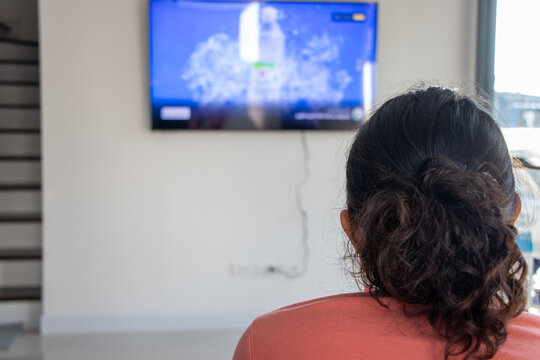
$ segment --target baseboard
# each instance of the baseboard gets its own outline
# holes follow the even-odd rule
[[[17,323],[22,323],[25,330],[35,330],[39,329],[39,321],[42,310],[41,302],[9,302],[0,304],[0,324]]]
[[[41,319],[41,333],[45,335],[62,334],[120,333],[143,332],[176,331],[221,330],[246,329],[258,314],[250,313],[217,313],[213,314],[205,313],[203,314],[182,314],[140,315],[117,315],[81,316],[77,315],[69,316],[43,315]]]

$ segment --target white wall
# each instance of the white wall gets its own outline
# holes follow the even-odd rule
[[[350,132],[308,132],[312,176],[303,193],[309,217],[311,259],[307,276],[291,281],[279,276],[233,277],[229,270],[230,264],[299,264],[300,255],[300,217],[295,207],[294,188],[303,176],[300,136],[299,132],[151,132],[147,76],[147,0],[98,0],[92,1],[40,0],[44,206],[44,333],[85,331],[244,326],[257,314],[299,300],[353,289],[345,280],[339,264],[341,237],[337,215],[343,203],[343,169]],[[380,0],[377,96],[379,101],[421,79],[470,84],[474,76],[476,4],[468,0]]]

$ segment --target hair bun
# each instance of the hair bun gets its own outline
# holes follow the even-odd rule
[[[458,211],[453,215],[455,220],[461,220],[461,225],[465,228],[470,227],[477,230],[484,226],[492,228],[495,223],[507,228],[505,213],[509,200],[499,185],[496,172],[490,164],[483,164],[481,168],[474,171],[469,170],[452,160],[442,157],[433,157],[425,160],[420,169],[419,180],[420,190],[427,199],[436,200],[444,207],[444,211],[448,214],[453,211]],[[488,231],[485,228],[482,232]]]

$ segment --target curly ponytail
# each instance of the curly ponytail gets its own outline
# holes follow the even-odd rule
[[[524,292],[526,264],[515,242],[516,230],[509,222],[517,206],[510,158],[500,131],[491,117],[468,99],[459,97],[452,91],[439,88],[431,88],[400,96],[386,103],[361,128],[351,149],[347,165],[347,202],[350,218],[356,229],[354,236],[355,248],[354,258],[359,259],[359,278],[377,300],[387,295],[403,302],[405,315],[424,315],[446,341],[445,359],[457,355],[487,359],[492,358],[507,336],[506,323],[524,310],[526,298]],[[407,311],[407,304],[422,304],[425,312],[413,314]]]

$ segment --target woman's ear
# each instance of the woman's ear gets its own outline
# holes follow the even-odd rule
[[[340,219],[341,225],[343,229],[349,240],[355,249],[357,252],[358,250],[358,244],[356,240],[355,242],[354,235],[355,233],[354,228],[351,221],[348,210],[342,210],[340,214]]]
[[[521,198],[520,197],[518,193],[515,193],[516,202],[516,206],[513,214],[509,223],[509,225],[515,226],[514,225],[521,212],[522,206]]]

